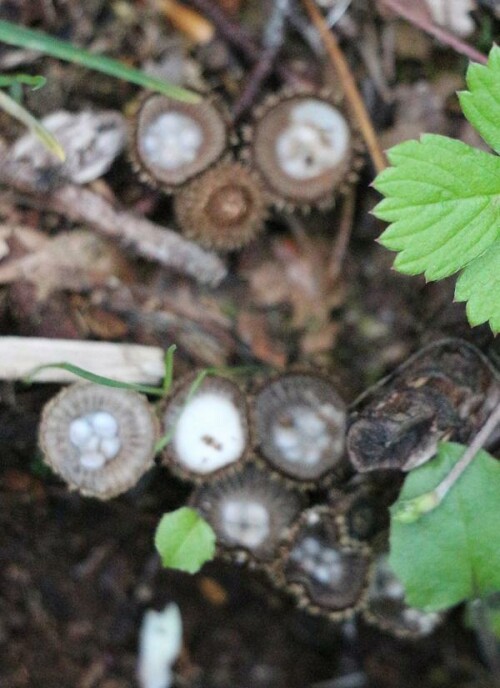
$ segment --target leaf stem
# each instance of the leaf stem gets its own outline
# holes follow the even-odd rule
[[[444,498],[454,484],[470,464],[500,422],[500,403],[498,403],[479,432],[475,436],[463,455],[450,472],[434,490],[440,504]]]
[[[414,498],[402,501],[392,517],[396,520],[403,523],[412,523],[418,520],[425,514],[433,510],[440,505],[450,490],[470,464],[500,422],[500,403],[498,403],[480,430],[475,436],[469,446],[450,472],[445,477],[433,490]]]

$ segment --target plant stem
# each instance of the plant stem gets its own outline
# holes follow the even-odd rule
[[[474,438],[463,455],[450,472],[434,490],[439,504],[442,501],[455,482],[456,482],[472,461],[477,453],[482,448],[489,437],[500,422],[500,402],[490,415],[481,429]]]
[[[344,89],[346,98],[357,120],[375,169],[377,173],[383,171],[387,166],[387,161],[378,141],[374,128],[358,89],[346,59],[342,52],[334,35],[329,28],[313,0],[303,0],[310,18],[318,31]]]
[[[450,490],[470,464],[500,422],[500,404],[499,402],[480,430],[474,438],[462,456],[436,488],[417,497],[405,500],[399,505],[392,517],[396,520],[403,523],[413,523],[440,505]]]
[[[418,14],[413,12],[397,0],[382,0],[383,4],[392,10],[397,14],[443,43],[454,49],[457,52],[466,56],[471,60],[486,65],[488,60],[487,57],[468,44],[444,29],[424,19]]]
[[[262,83],[269,76],[273,69],[278,54],[281,48],[284,38],[284,33],[286,18],[289,12],[290,0],[275,0],[271,15],[268,20],[265,30],[263,42],[263,50],[258,60],[252,69],[246,81],[242,92],[234,108],[234,117],[236,121],[251,107],[258,94]]]

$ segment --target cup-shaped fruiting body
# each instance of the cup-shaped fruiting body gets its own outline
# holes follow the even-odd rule
[[[157,421],[145,397],[132,391],[85,383],[66,387],[44,407],[39,430],[39,440],[46,462],[71,487],[84,495],[106,500],[132,488],[153,464],[155,442],[157,438]]]
[[[218,478],[243,466],[250,447],[250,436],[246,398],[237,385],[228,379],[216,376],[206,376],[200,384],[195,384],[197,376],[193,374],[188,376],[175,385],[171,395],[160,408],[160,422],[162,435],[169,435],[171,439],[163,454],[163,462],[173,472],[183,479],[195,482],[204,482],[209,479]]]
[[[283,375],[268,383],[255,395],[253,412],[256,441],[265,462],[286,478],[311,487],[326,474],[339,468],[344,454],[346,411],[344,403],[330,382],[318,374],[297,372]]]
[[[248,147],[244,152],[255,168],[262,176],[273,201],[279,207],[296,207],[306,210],[312,207],[326,207],[332,204],[334,197],[356,179],[355,168],[360,166],[361,159],[358,152],[360,148],[359,138],[349,121],[340,99],[324,93],[306,92],[302,93],[285,92],[271,97],[256,111],[253,124],[247,133]]]
[[[194,240],[206,248],[222,251],[227,251],[240,248],[248,243],[263,229],[266,215],[266,203],[264,190],[259,179],[248,167],[234,161],[225,161],[208,170],[180,190],[175,196],[174,209],[179,227],[186,237]]]
[[[444,619],[443,613],[433,612],[428,612],[408,606],[405,602],[405,590],[403,585],[390,568],[387,554],[381,554],[376,557],[370,583],[366,608],[363,611],[363,616],[367,622],[395,635],[404,638],[417,638],[431,634]]]
[[[365,481],[361,482],[359,478],[366,476],[357,475],[351,483],[339,489],[334,488],[328,492],[328,503],[338,516],[343,533],[353,539],[371,543],[382,533],[386,532],[389,527],[389,506],[396,500],[400,485],[398,481],[392,481],[388,487],[385,480],[383,485]]]
[[[290,531],[288,543],[282,550],[280,558],[272,574],[277,585],[287,590],[297,599],[299,606],[314,614],[320,614],[336,620],[349,618],[364,605],[367,593],[371,564],[371,550],[367,545],[345,537],[342,533],[335,514],[329,506],[317,506],[303,512],[298,522]]]
[[[215,531],[219,554],[241,563],[246,562],[252,565],[264,564],[271,561],[275,558],[287,530],[297,518],[303,506],[301,494],[284,486],[280,481],[270,479],[269,474],[250,463],[240,472],[197,488],[193,493],[190,502],[210,524]]]
[[[480,428],[493,408],[500,400],[500,387],[497,376],[488,362],[474,346],[460,340],[445,340],[428,346],[399,368],[371,393],[364,396],[351,415],[347,439],[348,454],[353,465],[360,472],[388,468],[407,471],[434,457],[439,441],[450,439],[466,443]]]
[[[171,192],[205,170],[221,158],[228,146],[228,129],[224,112],[214,100],[208,98],[199,104],[184,103],[155,93],[145,97],[139,105],[133,121],[131,133],[131,154],[134,164],[144,180],[166,192]]]

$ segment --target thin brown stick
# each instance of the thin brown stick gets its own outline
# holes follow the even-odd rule
[[[134,250],[137,254],[188,275],[205,284],[218,285],[226,275],[227,269],[223,261],[216,255],[185,239],[176,232],[128,211],[115,207],[101,195],[94,192],[87,188],[68,183],[49,191],[40,187],[37,172],[29,165],[9,162],[5,150],[0,149],[0,182],[14,188],[22,193],[32,195],[44,208],[61,214],[73,222],[84,223],[104,236],[117,240],[126,247]]]
[[[397,14],[433,37],[452,48],[457,52],[464,55],[473,61],[483,64],[487,64],[488,58],[474,48],[451,33],[427,20],[419,13],[415,13],[407,7],[402,5],[398,0],[382,0],[382,3]]]
[[[226,14],[217,3],[207,0],[190,0],[190,4],[212,21],[217,31],[222,38],[235,48],[251,63],[258,63],[261,57],[261,48],[256,44],[248,33],[236,22],[228,18]],[[283,82],[293,85],[305,83],[305,79],[282,63],[275,62],[273,66],[273,70]]]
[[[353,187],[345,197],[342,204],[339,226],[335,241],[333,244],[328,269],[328,278],[333,283],[337,280],[340,275],[342,265],[352,231],[354,214],[355,209],[356,193]]]
[[[377,136],[348,64],[342,52],[334,35],[330,30],[319,10],[312,0],[302,0],[311,20],[318,31],[333,65],[338,75],[344,89],[346,98],[357,120],[371,158],[376,171],[380,172],[387,167],[387,162],[378,140]]]

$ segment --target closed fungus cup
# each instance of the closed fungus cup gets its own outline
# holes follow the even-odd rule
[[[285,478],[293,481],[305,488],[315,487],[318,481],[327,474],[340,470],[344,453],[346,414],[345,404],[329,381],[319,375],[310,373],[290,373],[285,374],[266,384],[254,398],[253,407],[253,417],[255,429],[255,440],[266,463]]]
[[[124,492],[133,487],[147,470],[152,467],[157,436],[157,421],[145,397],[132,391],[111,388],[89,383],[79,383],[64,389],[44,407],[39,430],[39,441],[47,464],[72,488],[87,496],[108,499]]]
[[[341,489],[333,489],[329,491],[328,502],[332,509],[339,517],[339,522],[345,535],[350,538],[371,543],[380,534],[387,531],[389,524],[389,506],[397,497],[399,482],[394,480],[396,489],[383,489],[379,486],[366,483],[357,484],[345,486]]]
[[[228,146],[228,129],[224,112],[212,99],[208,98],[199,104],[184,103],[158,94],[150,94],[140,102],[134,118],[131,133],[131,157],[143,180],[168,192],[173,191],[208,168],[221,158]]]
[[[279,547],[287,530],[297,518],[303,506],[301,494],[286,487],[278,481],[270,479],[269,474],[253,465],[249,464],[241,472],[199,487],[192,494],[190,503],[210,524],[215,532],[219,554],[226,558],[242,563],[246,562],[253,566],[265,564],[273,560],[278,553]]]
[[[289,592],[297,599],[299,606],[314,614],[319,614],[334,620],[342,620],[350,617],[364,605],[367,595],[371,564],[371,550],[367,545],[343,536],[334,512],[327,506],[318,506],[305,511],[290,532],[287,545],[283,549],[279,560],[271,574],[276,584]]]
[[[223,162],[208,170],[180,190],[175,196],[174,209],[179,226],[184,235],[207,248],[222,251],[227,251],[240,248],[248,243],[263,230],[267,207],[263,187],[258,177],[248,168],[238,162]]]
[[[183,479],[197,483],[220,477],[241,468],[245,462],[250,448],[250,437],[246,399],[244,395],[236,384],[225,378],[207,375],[199,385],[195,385],[196,373],[186,377],[175,386],[171,395],[160,407],[160,422],[162,435],[168,434],[171,438],[163,454],[163,463],[174,473]]]
[[[361,166],[361,145],[359,137],[354,131],[341,104],[341,99],[322,93],[284,93],[270,97],[255,113],[253,125],[247,131],[248,148],[244,152],[262,177],[275,205],[279,207],[300,208],[305,211],[313,207],[327,207],[333,203],[334,197],[357,179],[356,169]]]
[[[369,589],[367,604],[363,612],[363,618],[370,624],[401,638],[420,638],[428,635],[434,631],[444,619],[444,614],[436,612],[426,612],[422,610],[410,607],[405,604],[405,590],[403,585],[390,568],[387,554],[380,554],[376,559]]]

